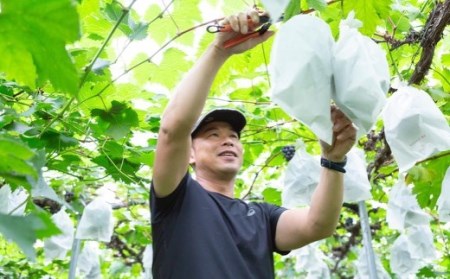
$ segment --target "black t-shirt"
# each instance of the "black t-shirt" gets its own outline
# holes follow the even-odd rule
[[[150,201],[154,257],[153,258],[153,276],[157,279],[181,278],[210,279],[230,278],[235,279],[246,278],[274,278],[273,251],[283,254],[287,252],[277,251],[275,244],[275,236],[276,226],[280,215],[286,209],[266,203],[246,203],[238,199],[233,199],[217,193],[207,191],[187,173],[177,189],[167,197],[161,198],[156,198],[152,185]]]

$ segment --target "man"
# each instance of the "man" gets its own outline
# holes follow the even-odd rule
[[[223,48],[224,41],[253,30],[248,24],[247,16],[255,23],[259,22],[258,14],[253,11],[248,14],[242,13],[227,18],[224,23],[230,24],[234,32],[218,34],[215,41],[177,87],[175,95],[168,105],[162,117],[157,146],[151,191],[152,228],[154,251],[153,274],[156,278],[274,278],[273,252],[284,253],[331,235],[337,225],[343,197],[343,167],[346,154],[354,144],[356,132],[352,124],[338,108],[332,108],[332,113],[334,140],[331,146],[322,143],[322,155],[324,162],[319,184],[313,196],[310,208],[289,210],[265,203],[246,203],[233,197],[234,182],[243,160],[243,150],[240,140],[240,133],[246,122],[244,117],[239,111],[223,109],[215,110],[200,118],[211,84],[220,67],[231,55],[243,52],[266,40],[272,35],[271,31],[230,48]],[[189,164],[194,168],[195,181],[188,172]]]

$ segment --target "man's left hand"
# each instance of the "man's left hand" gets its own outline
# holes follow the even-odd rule
[[[355,143],[356,139],[356,135],[357,129],[348,117],[337,107],[333,105],[331,108],[331,118],[333,125],[333,139],[332,146],[320,140],[322,151],[322,157],[334,162],[340,162],[344,161],[346,155],[350,150]]]

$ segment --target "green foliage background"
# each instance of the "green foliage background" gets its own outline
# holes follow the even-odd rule
[[[0,215],[0,276],[8,278],[41,278],[47,275],[51,278],[67,278],[71,253],[65,259],[44,263],[42,240],[59,232],[49,218],[65,204],[74,221],[79,219],[85,205],[94,198],[102,187],[114,184],[117,201],[114,205],[115,226],[113,241],[101,244],[101,270],[105,278],[140,278],[143,271],[142,258],[144,247],[152,243],[148,207],[148,190],[161,114],[179,80],[199,57],[213,39],[213,35],[207,33],[204,24],[226,15],[248,9],[257,2],[235,0],[131,1],[105,0],[0,0],[0,186],[9,185],[14,189],[22,187],[32,195],[26,199],[26,216]],[[281,203],[282,175],[287,164],[280,152],[284,145],[294,145],[297,139],[302,139],[311,153],[318,154],[319,148],[314,134],[271,102],[268,92],[270,87],[267,68],[272,41],[229,60],[217,76],[207,106],[232,106],[244,111],[249,122],[242,139],[245,144],[244,170],[237,180],[235,197]],[[352,10],[363,23],[362,32],[376,41],[385,49],[392,74],[392,85],[412,80],[424,54],[432,55],[432,63],[424,77],[413,83],[430,94],[449,121],[450,107],[450,39],[447,19],[442,32],[436,36],[437,45],[434,52],[425,46],[427,22],[433,10],[449,3],[429,0],[347,0],[326,2],[322,0],[292,0],[285,14],[286,18],[301,13],[314,13],[329,24],[334,36],[338,37],[339,22]],[[375,251],[380,255],[385,269],[389,271],[389,250],[398,233],[389,229],[385,221],[388,193],[398,177],[398,170],[384,139],[383,124],[380,120],[373,132],[359,140],[358,145],[365,150],[368,172],[372,185],[373,200],[367,201]],[[440,258],[419,271],[418,277],[446,278],[450,269],[449,224],[442,223],[437,219],[436,203],[445,171],[450,164],[450,151],[421,162],[408,173],[407,180],[411,182],[420,206],[433,217],[431,224]],[[334,236],[323,242],[321,248],[327,256],[330,269],[334,278],[351,278],[355,273],[356,248],[362,247],[358,215],[353,205],[345,205],[340,224]],[[279,279],[302,276],[294,269],[295,259],[276,256],[276,273]],[[350,218],[354,221],[353,230],[344,225],[344,221]]]

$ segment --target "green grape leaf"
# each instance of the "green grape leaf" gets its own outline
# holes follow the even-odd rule
[[[244,147],[245,150],[244,155],[244,165],[250,165],[254,163],[254,162],[259,156],[263,150],[264,148],[264,146],[260,144],[246,144]]]
[[[126,183],[131,183],[138,180],[136,176],[136,172],[137,172],[140,166],[139,164],[135,164],[125,159],[112,159],[105,155],[101,155],[91,160],[98,165],[104,167],[106,172],[114,179],[118,181],[122,181]]]
[[[159,44],[163,43],[179,35],[177,42],[187,45],[191,45],[194,41],[194,32],[186,32],[180,35],[180,33],[194,27],[203,21],[199,7],[199,0],[186,0],[182,2],[176,1],[173,4],[173,12],[169,14],[165,13],[159,18],[149,25],[149,35]],[[151,11],[151,15],[155,16],[155,13]],[[150,21],[150,14],[146,18]],[[156,9],[155,11],[160,9]]]
[[[239,88],[236,90],[230,93],[229,96],[231,100],[245,100],[249,98],[249,97],[256,98],[262,96],[262,92],[260,88],[256,87],[252,87],[254,88]]]
[[[276,205],[281,205],[281,191],[277,189],[271,187],[267,187],[269,188],[264,189],[262,193],[265,201]]]
[[[129,12],[124,15],[125,10],[123,6],[115,1],[106,5],[105,11],[108,17],[113,24],[120,20],[123,15],[119,28],[130,40],[139,40],[144,39],[147,35],[147,31],[149,24],[141,22],[135,22]]]
[[[114,24],[120,20],[124,13],[124,8],[119,2],[115,1],[111,3],[106,5],[105,10],[105,12],[111,22]],[[130,33],[131,35],[132,30],[128,24],[127,23],[129,19],[129,15],[127,12],[119,25],[119,29],[126,35],[129,36]]]
[[[131,31],[129,35],[128,33],[128,37],[133,40],[141,40],[146,38],[148,34],[147,33],[147,32],[149,25],[148,23],[138,22],[134,22],[130,17],[129,21],[129,25],[131,29]]]
[[[128,107],[124,104],[116,101],[112,101],[112,107],[107,111],[99,109],[95,109],[91,111],[92,116],[97,117],[98,123],[91,126],[98,132],[96,133],[103,133],[117,140],[123,138],[129,133],[131,128],[139,126],[139,122],[137,113],[132,109]]]
[[[30,259],[34,260],[36,256],[33,245],[36,240],[36,235],[34,231],[30,229],[29,218],[18,216],[12,216],[0,214],[0,231],[6,239],[11,240],[17,243],[18,245],[27,256]]]
[[[402,33],[404,32],[408,32],[411,28],[411,24],[408,18],[403,14],[399,12],[393,12],[390,16],[388,20],[386,20],[386,27],[387,25],[389,31],[393,33],[396,32]],[[395,26],[395,31],[394,29]]]
[[[30,52],[19,44],[12,44],[8,45],[4,42],[7,40],[11,40],[11,42],[14,42],[14,38],[7,37],[7,34],[0,35],[0,53],[2,53],[2,59],[0,59],[0,71],[4,71],[6,73],[6,77],[11,80],[17,80],[19,83],[33,87],[35,87],[35,82],[37,77],[36,68],[33,61],[33,58]],[[0,14],[0,24],[4,24],[3,23],[2,19]],[[2,27],[0,27],[0,32],[2,31]],[[18,64],[21,67],[17,67]]]
[[[441,59],[441,63],[446,65],[450,64],[450,54],[445,54],[443,55],[442,55]]]
[[[10,0],[1,0],[2,7],[0,15],[0,52],[3,56],[0,60],[0,71],[5,72],[8,78],[30,87],[42,86],[45,81],[49,80],[56,89],[76,95],[78,87],[78,78],[76,70],[65,48],[65,43],[72,42],[79,38],[79,25],[77,11],[70,0],[49,0],[45,1],[31,0],[14,1]]]
[[[309,7],[318,11],[322,11],[326,9],[327,5],[327,2],[324,0],[307,0],[308,7]]]
[[[438,72],[434,73],[434,76],[439,80],[440,80],[443,87],[443,90],[446,92],[450,92],[450,70],[447,68],[443,68],[445,69],[442,69]]]
[[[286,21],[293,17],[294,16],[300,14],[301,10],[300,5],[300,0],[291,0],[285,10],[283,20]]]
[[[286,160],[285,161],[284,157],[281,152],[282,147],[281,146],[277,146],[277,147],[273,149],[270,158],[271,158],[269,163],[268,161],[268,165],[273,167],[274,166],[280,166],[284,164],[285,164]]]
[[[78,11],[79,15],[82,20],[94,14],[99,11],[100,7],[100,0],[82,0],[78,8]]]
[[[130,154],[127,158],[128,161],[135,164],[139,164],[141,163],[149,166],[153,166],[154,160],[154,150],[152,149],[148,149],[136,150],[136,149],[132,151],[134,152],[130,152]]]
[[[47,213],[40,211],[24,217],[22,216],[13,216],[0,214],[0,233],[2,233],[5,238],[14,241],[19,246],[29,259],[33,260],[37,257],[33,246],[36,240],[52,236],[61,232],[51,220]]]
[[[13,115],[7,114],[3,114],[5,115],[0,115],[0,129],[1,129],[10,124],[15,120],[15,117]]]
[[[153,64],[148,65],[149,72],[147,74],[151,80],[157,81],[165,86],[170,89],[174,88],[177,83],[181,78],[181,75],[191,67],[192,63],[185,59],[186,55],[184,52],[179,50],[175,48],[171,48],[166,50],[163,59],[159,65]]]
[[[57,131],[53,130],[47,130],[42,134],[40,139],[43,141],[45,148],[49,149],[50,150],[61,150],[65,149],[69,147],[73,147],[78,145],[78,140],[64,133],[61,133]]]
[[[114,141],[107,141],[103,146],[102,151],[107,154],[110,158],[116,159],[118,158],[122,158],[124,153],[124,149],[123,146]]]
[[[388,16],[390,11],[390,6],[393,0],[345,0],[344,3],[344,10],[346,15],[353,10],[355,11],[355,17],[362,21],[363,25],[360,30],[363,34],[370,36],[374,33],[377,25],[380,21]]]
[[[48,169],[57,170],[61,171],[62,172],[67,172],[69,168],[69,167],[73,166],[76,167],[80,165],[81,161],[80,157],[72,153],[68,154],[65,154],[61,155],[61,159],[60,160],[58,159],[50,160],[47,164]]]
[[[407,181],[409,183],[413,183],[414,185],[413,192],[416,196],[419,204],[422,208],[426,207],[432,209],[435,207],[438,198],[441,192],[441,188],[443,179],[447,169],[450,164],[450,156],[444,156],[439,158],[424,162],[415,166],[408,172]]]
[[[13,96],[14,93],[13,86],[11,86],[11,84],[6,83],[5,80],[1,79],[0,80],[0,94],[3,94],[9,96]],[[2,108],[1,104],[0,103],[0,108]]]
[[[0,137],[0,177],[2,177],[12,186],[17,186],[21,185],[29,188],[29,184],[27,181],[27,176],[37,178],[38,172],[30,161],[36,154],[24,144],[18,140],[11,138],[4,137]]]

